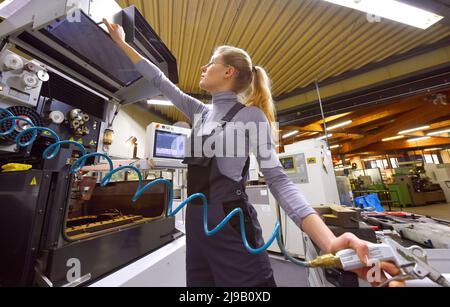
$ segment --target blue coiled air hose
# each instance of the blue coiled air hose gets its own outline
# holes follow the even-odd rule
[[[35,142],[39,131],[48,133],[57,141],[46,148],[43,153],[43,159],[50,160],[54,158],[60,153],[61,146],[66,145],[73,145],[79,148],[82,154],[80,158],[73,163],[70,169],[70,173],[78,173],[85,165],[87,160],[94,157],[103,157],[108,163],[110,170],[101,182],[101,186],[108,185],[113,175],[122,171],[134,171],[138,176],[138,188],[132,199],[134,203],[140,198],[145,191],[159,184],[164,184],[168,187],[169,193],[168,210],[166,215],[173,217],[195,199],[201,199],[203,204],[204,222],[204,231],[207,236],[215,236],[234,216],[239,215],[240,223],[241,235],[244,246],[249,253],[256,255],[261,253],[268,249],[276,239],[280,249],[286,258],[299,266],[308,267],[308,263],[299,260],[291,256],[286,250],[281,240],[280,227],[280,221],[276,223],[275,229],[269,240],[262,246],[258,248],[252,248],[248,242],[245,231],[244,214],[241,208],[237,208],[227,215],[221,223],[211,230],[209,229],[208,220],[208,204],[206,196],[200,193],[192,195],[173,211],[173,183],[166,179],[158,179],[144,186],[143,185],[143,176],[139,169],[133,166],[123,166],[115,169],[111,158],[105,154],[101,153],[93,153],[87,154],[86,148],[80,143],[73,141],[61,141],[60,137],[51,129],[43,127],[36,127],[30,120],[15,116],[6,109],[0,108],[0,114],[6,113],[6,117],[0,119],[0,126],[7,121],[11,121],[11,126],[6,132],[0,132],[0,136],[5,136],[13,133],[16,127],[16,121],[22,121],[31,127],[18,134],[15,141],[19,147],[26,147]],[[31,139],[25,143],[20,140],[28,133],[32,134]]]

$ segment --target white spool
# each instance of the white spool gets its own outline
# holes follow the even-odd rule
[[[64,122],[65,118],[64,114],[60,111],[54,111],[49,114],[49,117],[54,124],[62,124]]]
[[[34,74],[29,73],[25,73],[22,78],[22,80],[25,86],[31,88],[35,88],[39,85],[39,81],[38,77]]]
[[[48,73],[46,71],[42,70],[41,70],[37,72],[37,75],[40,80],[44,82],[45,82],[49,81],[50,77]]]
[[[24,66],[24,64],[22,59],[20,56],[13,54],[10,54],[6,55],[3,61],[3,67],[4,67],[8,70],[22,70]]]

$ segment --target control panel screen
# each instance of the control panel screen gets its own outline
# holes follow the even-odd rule
[[[293,157],[288,157],[290,158],[284,158],[280,159],[280,161],[282,165],[285,170],[291,170],[295,168],[294,159]]]
[[[185,155],[185,147],[187,138],[186,135],[157,130],[155,134],[155,138],[154,157],[157,158],[182,159],[184,159]]]

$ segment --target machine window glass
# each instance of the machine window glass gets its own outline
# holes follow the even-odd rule
[[[133,196],[138,188],[138,182],[132,180],[132,176],[128,175],[127,181],[123,181],[126,172],[119,172],[120,176],[116,177],[117,182],[112,182],[104,187],[101,186],[97,177],[84,176],[73,181],[66,220],[64,233],[69,240],[79,240],[89,238],[120,229],[131,227],[155,220],[163,218],[165,214],[167,206],[167,187],[162,184],[147,190],[143,194],[136,202],[132,201]],[[152,181],[147,180],[142,182],[145,185]]]
[[[65,48],[74,52],[81,58],[107,75],[119,83],[123,86],[128,86],[142,77],[138,73],[133,64],[124,54],[117,45],[111,39],[108,34],[92,21],[85,13],[81,13],[80,22],[70,22],[68,19],[57,21],[46,27],[42,32],[50,38],[61,44]]]

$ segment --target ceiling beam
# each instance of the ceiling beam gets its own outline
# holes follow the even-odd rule
[[[345,153],[350,153],[363,148],[380,141],[384,138],[394,136],[401,130],[412,128],[427,124],[438,118],[443,116],[450,115],[450,106],[438,106],[430,104],[428,107],[418,108],[403,114],[396,120],[395,125],[387,126],[377,134],[368,136],[367,137],[356,142],[351,142],[343,144],[341,152]]]
[[[409,149],[424,148],[437,146],[450,145],[450,138],[436,138],[432,137],[434,138],[418,142],[410,142],[403,140],[399,141],[385,142],[376,143],[364,148],[363,151],[380,151],[384,152],[387,151],[402,150]]]
[[[387,105],[382,107],[378,106],[368,108],[361,111],[361,113],[355,112],[356,116],[351,115],[341,119],[340,121],[335,123],[344,122],[348,120],[352,120],[352,124],[349,125],[344,128],[350,128],[359,126],[363,125],[386,118],[418,108],[423,106],[426,102],[421,96],[420,98],[406,99],[394,104]]]
[[[282,127],[282,130],[287,132],[294,131],[311,132],[319,132],[319,133],[323,132],[323,126],[317,123],[314,123],[303,127],[301,126],[288,126]]]

